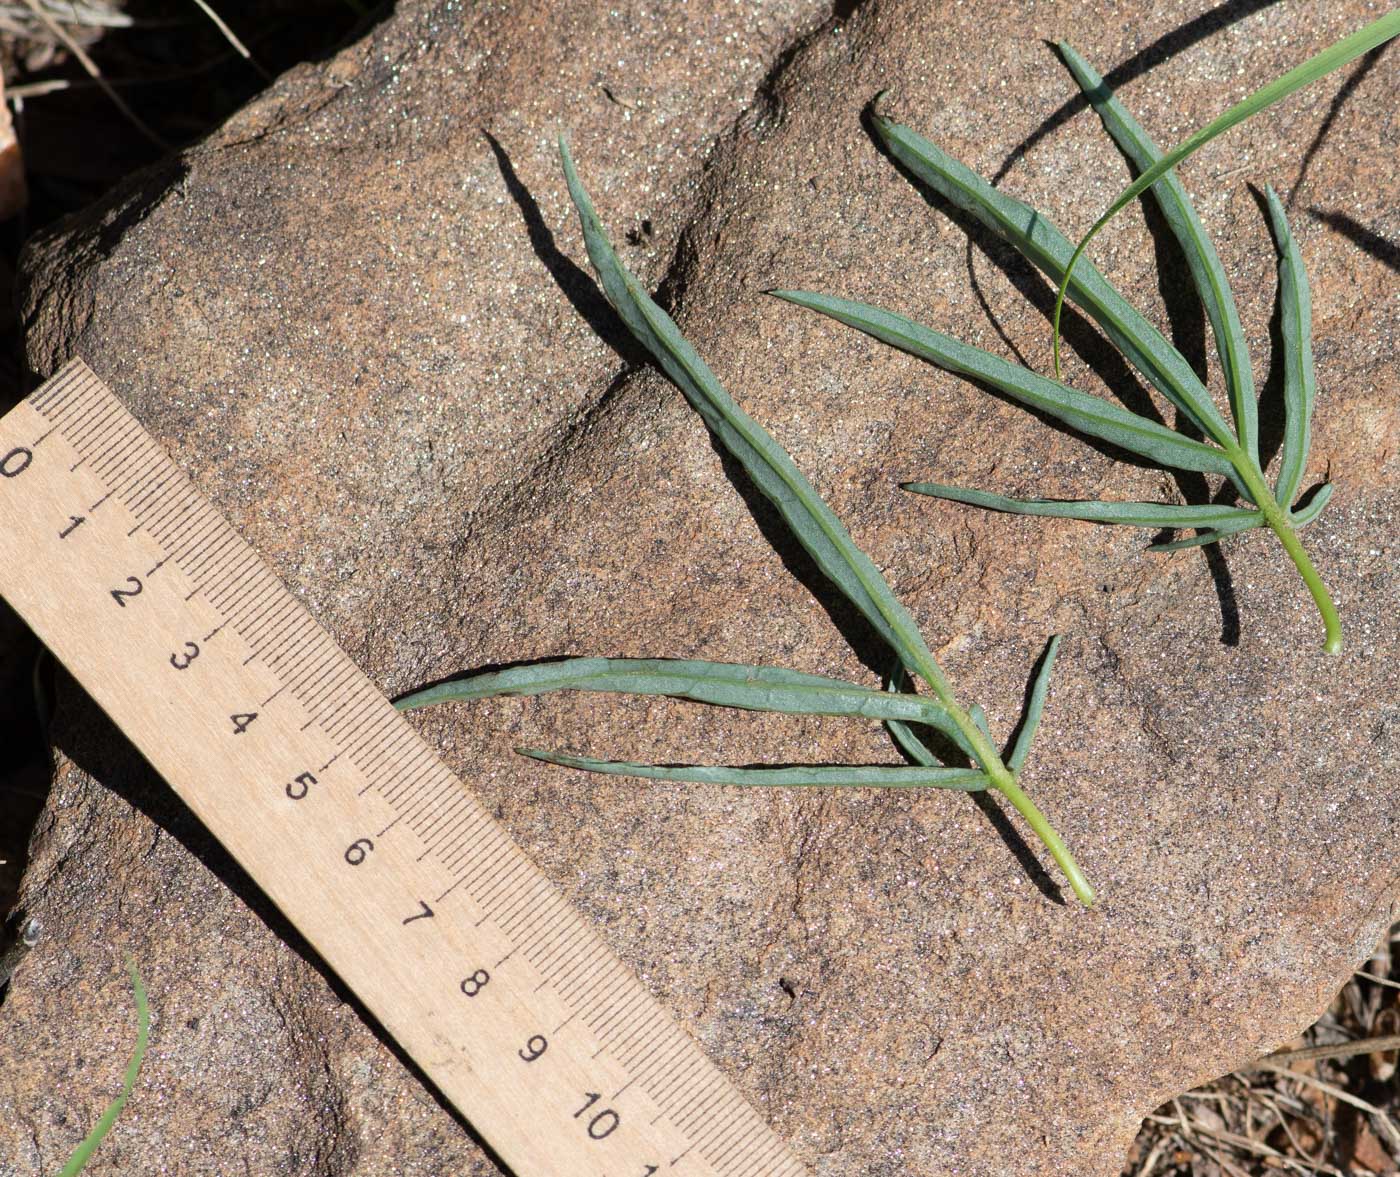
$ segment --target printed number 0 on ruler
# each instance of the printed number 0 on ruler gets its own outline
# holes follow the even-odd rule
[[[806,1169],[279,581],[113,394],[81,361],[74,361],[0,421],[0,592],[518,1177],[800,1177]]]

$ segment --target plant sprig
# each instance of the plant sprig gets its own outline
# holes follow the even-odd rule
[[[1172,166],[1216,134],[1400,31],[1400,11],[1346,39],[1264,88],[1176,150],[1164,156],[1089,64],[1065,42],[1058,46],[1068,67],[1113,139],[1142,174],[1076,248],[1041,212],[1001,192],[919,134],[876,113],[877,135],[893,157],[921,181],[1017,248],[1091,318],[1151,385],[1169,400],[1205,441],[1046,377],[879,308],[811,292],[771,291],[777,297],[817,311],[948,370],[980,380],[1023,404],[1049,414],[1076,430],[1169,468],[1225,476],[1244,502],[1244,506],[1020,499],[924,481],[903,484],[906,490],[997,511],[1153,528],[1196,529],[1197,535],[1151,546],[1157,552],[1197,546],[1262,526],[1272,529],[1298,569],[1324,621],[1326,652],[1340,653],[1343,638],[1337,610],[1297,532],[1317,517],[1331,496],[1331,483],[1320,486],[1306,501],[1294,503],[1307,461],[1315,397],[1308,282],[1281,203],[1271,188],[1267,190],[1269,218],[1278,252],[1286,423],[1278,474],[1271,488],[1259,460],[1256,392],[1244,332],[1223,266]],[[1215,337],[1235,425],[1227,423],[1188,361],[1082,255],[1086,242],[1127,200],[1149,188],[1182,250]],[[1057,303],[1055,371],[1059,372]]]
[[[626,325],[778,512],[822,572],[869,622],[896,655],[901,683],[906,670],[925,681],[933,698],[893,688],[883,691],[776,667],[655,659],[572,659],[474,675],[406,696],[397,703],[402,710],[449,700],[564,690],[619,691],[680,697],[723,706],[798,714],[855,715],[884,721],[915,764],[854,766],[666,766],[602,760],[519,748],[535,758],[591,771],[653,778],[744,785],[906,787],[941,787],[967,791],[994,790],[1005,796],[1045,844],[1084,906],[1092,905],[1094,893],[1059,834],[1021,788],[1019,777],[1043,707],[1055,646],[1053,638],[1032,685],[1031,702],[1007,761],[995,748],[980,707],[963,708],[913,620],[880,573],[782,447],[730,397],[669,316],[647,294],[620,262],[578,177],[566,145],[559,144],[567,183],[581,220],[586,248],[608,298]],[[972,765],[941,764],[914,731],[914,723],[941,731]]]
[[[149,1038],[150,1016],[146,990],[134,962],[129,960],[128,965],[137,1015],[138,1030],[136,1043],[124,1076],[122,1089],[105,1110],[88,1135],[71,1154],[58,1177],[76,1177],[84,1168],[122,1112],[136,1084],[146,1052]]]

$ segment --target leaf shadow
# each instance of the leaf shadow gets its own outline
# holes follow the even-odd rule
[[[1326,210],[1316,207],[1310,207],[1307,212],[1316,220],[1344,236],[1360,249],[1393,271],[1400,272],[1400,245],[1369,228],[1343,212]]]
[[[538,203],[518,175],[508,154],[500,143],[489,131],[482,129],[481,133],[493,154],[507,191],[519,210],[531,248],[569,302],[599,338],[630,366],[637,367],[648,362],[647,354],[631,334],[590,275],[560,251]]]
[[[1315,157],[1323,145],[1343,107],[1390,47],[1391,42],[1387,41],[1366,53],[1334,96],[1328,110],[1304,155],[1286,201],[1286,207],[1291,210],[1306,181],[1308,172]]]
[[[993,263],[1048,322],[1052,321],[1056,292],[1052,284],[1018,250],[927,185],[886,150],[875,129],[873,120],[876,98],[862,111],[862,123],[877,149],[932,207],[957,224],[967,237],[968,269],[974,294],[995,331],[1025,367],[1025,358],[1002,326],[982,290],[973,264],[976,251]],[[1183,252],[1155,203],[1146,202],[1148,226],[1158,257],[1159,288],[1166,303],[1171,332],[1180,331],[1188,349],[1186,359],[1199,374],[1205,371],[1204,314],[1189,282],[1168,276],[1188,272]],[[1067,303],[1061,321],[1062,338],[1100,378],[1126,409],[1161,424],[1167,424],[1126,359],[1083,313]],[[1213,499],[1206,479],[1202,474],[1163,467],[1126,450],[1078,432],[1055,417],[1020,403],[983,381],[961,374],[959,378],[1039,419],[1045,425],[1073,437],[1112,460],[1145,469],[1159,470],[1173,477],[1186,503],[1233,502],[1237,496],[1228,480]],[[1221,643],[1237,647],[1241,631],[1237,598],[1228,565],[1217,543],[1201,548],[1221,611]],[[1171,428],[1199,440],[1201,435],[1179,411]]]

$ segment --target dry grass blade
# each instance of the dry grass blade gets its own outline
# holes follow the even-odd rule
[[[55,21],[37,0],[24,0],[25,4],[53,35],[64,44],[113,103],[142,135],[164,152],[171,151],[171,146],[151,129],[130,107],[104,77],[94,61],[61,25]]]
[[[247,48],[222,18],[206,0],[192,0],[215,25],[230,44],[259,74],[263,79],[269,82],[273,80],[272,75],[259,64]]]

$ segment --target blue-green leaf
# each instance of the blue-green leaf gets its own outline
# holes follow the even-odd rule
[[[1252,521],[1242,519],[1234,522],[1218,525],[1193,537],[1188,537],[1151,545],[1146,550],[1154,552],[1166,552],[1197,547],[1212,543],[1228,536],[1262,525],[1262,517]]]
[[[1168,171],[1150,190],[1181,247],[1214,334],[1240,444],[1253,461],[1258,463],[1257,406],[1252,368],[1241,323],[1225,271],[1175,171]],[[1107,131],[1140,172],[1155,165],[1163,155],[1155,143],[1120,103],[1098,72],[1066,42],[1060,42],[1058,47],[1070,71],[1100,117]]]
[[[1302,528],[1313,522],[1317,518],[1332,496],[1335,484],[1328,482],[1321,485],[1308,501],[1301,507],[1290,512],[1290,517],[1295,527]]]
[[[580,217],[586,248],[611,303],[627,325],[780,514],[823,573],[841,590],[913,672],[919,673],[944,694],[951,689],[914,622],[871,561],[855,544],[846,529],[786,453],[767,432],[734,402],[669,317],[645,292],[621,264],[578,177],[566,145],[561,140],[560,149],[569,190]]]
[[[1283,206],[1272,187],[1266,187],[1269,214],[1279,256],[1278,273],[1281,331],[1283,347],[1283,387],[1285,410],[1285,426],[1276,491],[1278,502],[1286,508],[1292,503],[1305,469],[1310,446],[1310,429],[1316,394],[1315,376],[1311,342],[1311,305],[1309,285],[1301,255],[1291,234]]]
[[[1024,765],[1038,729],[1045,703],[1049,680],[1060,641],[1060,635],[1053,635],[1048,641],[1033,682],[1028,703],[1006,764],[1014,772],[1019,772]]]
[[[1183,505],[1162,503],[1085,501],[1081,500],[1016,499],[990,493],[927,482],[903,483],[905,490],[1007,513],[1048,517],[1060,517],[1092,522],[1158,528],[1218,527],[1223,524],[1258,526],[1264,522],[1262,515],[1255,510],[1223,505]]]
[[[892,154],[921,180],[1010,243],[1057,284],[1061,280],[1074,245],[1040,212],[991,186],[977,174],[908,128],[876,115],[875,127]],[[1086,259],[1076,267],[1068,296],[1092,318],[1137,369],[1206,435],[1223,444],[1232,434],[1205,387],[1182,355]]]
[[[962,736],[944,708],[934,699],[910,693],[891,693],[827,677],[801,673],[780,667],[671,659],[576,658],[526,665],[471,675],[432,686],[397,700],[395,706],[405,711],[434,704],[502,696],[530,696],[555,691],[581,691],[669,696],[720,706],[767,712],[858,717],[881,721],[900,720],[933,726],[957,740]]]
[[[978,770],[902,765],[861,766],[828,765],[753,767],[709,765],[658,765],[594,759],[522,747],[517,752],[541,761],[597,773],[664,780],[758,787],[794,787],[945,788],[969,792],[984,791],[989,785],[988,779]]]
[[[984,351],[912,322],[900,315],[844,299],[806,292],[772,291],[773,295],[828,315],[892,345],[954,372],[982,380],[1022,403],[1052,415],[1079,432],[1104,440],[1168,467],[1235,477],[1236,471],[1221,449],[1184,437],[1162,425],[1098,397],[1087,395]]]

